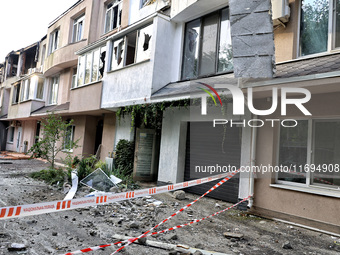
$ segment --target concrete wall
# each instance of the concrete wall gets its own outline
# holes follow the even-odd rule
[[[275,187],[269,185],[275,183],[275,174],[268,173],[255,181],[254,213],[255,212],[265,216],[279,218],[314,227],[340,234],[340,213],[339,215],[340,208],[339,197],[334,197],[314,194]],[[279,127],[272,128],[270,124],[258,129],[256,161],[256,165],[277,165],[278,141]],[[321,118],[332,119],[339,119],[340,115],[339,110],[340,104],[339,100],[340,92],[324,94],[312,94],[312,99],[305,106],[312,114],[313,119]],[[287,116],[283,117],[286,119],[298,119],[305,116],[295,107],[293,106],[288,108]],[[256,108],[268,109],[269,103],[265,99],[257,101]],[[280,108],[279,110],[271,116],[266,116],[266,118],[280,118]],[[323,188],[313,188],[318,190],[322,193]]]
[[[116,117],[114,113],[110,114],[105,114],[104,117],[103,135],[102,139],[101,154],[100,158],[103,162],[107,156],[108,157],[109,152],[112,152],[114,149],[115,138],[116,128]]]

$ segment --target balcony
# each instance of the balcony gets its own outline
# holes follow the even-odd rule
[[[66,68],[71,67],[77,65],[78,57],[75,53],[77,51],[82,48],[84,48],[87,44],[87,40],[85,39],[78,42],[69,44],[56,50],[47,57],[44,64],[44,74],[45,76],[49,76],[58,72]]]
[[[30,117],[31,113],[32,112],[44,106],[45,104],[45,102],[44,101],[36,100],[28,100],[15,104],[11,104],[8,111],[8,119],[26,118]]]

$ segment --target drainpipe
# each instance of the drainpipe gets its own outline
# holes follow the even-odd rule
[[[252,128],[252,132],[251,151],[251,160],[250,165],[252,170],[254,165],[255,167],[256,162],[256,154],[257,136],[257,129],[258,128],[254,127]],[[251,171],[249,181],[249,195],[254,195],[254,179],[255,177],[253,171]],[[251,197],[249,201],[248,207],[251,208],[253,205],[253,197]],[[257,116],[254,116],[254,119],[257,119]]]

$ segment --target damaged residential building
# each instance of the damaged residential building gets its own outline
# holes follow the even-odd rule
[[[134,179],[139,180],[156,181],[160,184],[186,181],[209,175],[195,172],[195,166],[223,165],[244,166],[278,165],[291,166],[340,166],[340,149],[339,72],[340,61],[337,13],[339,9],[337,1],[325,0],[314,2],[303,0],[189,0],[155,1],[135,0],[92,1],[84,0],[78,2],[49,25],[47,35],[38,43],[17,52],[11,52],[0,66],[1,82],[1,131],[8,136],[0,141],[4,149],[23,152],[34,144],[34,138],[39,132],[39,120],[50,112],[61,114],[65,119],[74,119],[74,127],[71,139],[79,139],[81,147],[74,150],[73,155],[95,154],[100,150],[101,160],[110,157],[120,139],[126,139],[135,143]],[[303,171],[299,177],[289,173],[268,173],[255,176],[249,173],[241,173],[210,195],[231,203],[255,194],[247,205],[252,213],[288,221],[334,233],[340,234],[339,172],[320,173]],[[304,105],[313,115],[307,116],[296,107],[289,105],[283,117],[280,104],[268,117],[254,114],[246,108],[243,116],[233,114],[234,101],[223,86],[239,88],[246,97],[252,96],[254,109],[271,109],[274,89],[280,90],[285,87],[308,89],[312,98]],[[208,105],[206,114],[202,114],[202,105],[164,109],[160,125],[156,127],[136,122],[132,115],[116,116],[125,107],[204,98],[208,95],[201,91],[209,84],[220,94],[226,94],[222,108]],[[212,121],[221,118],[239,122],[251,120],[263,120],[263,127],[219,125],[213,128]],[[265,119],[294,119],[299,123],[295,128],[288,128],[278,124],[273,126]],[[209,188],[209,184],[190,188],[190,192],[201,194]],[[248,88],[252,88],[252,95],[247,94]],[[314,16],[323,16],[315,21]]]

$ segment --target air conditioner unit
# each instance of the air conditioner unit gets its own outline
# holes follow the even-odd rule
[[[287,23],[289,21],[290,15],[290,9],[288,0],[271,0],[272,4],[272,13],[273,25],[275,26],[279,25],[283,23]]]

